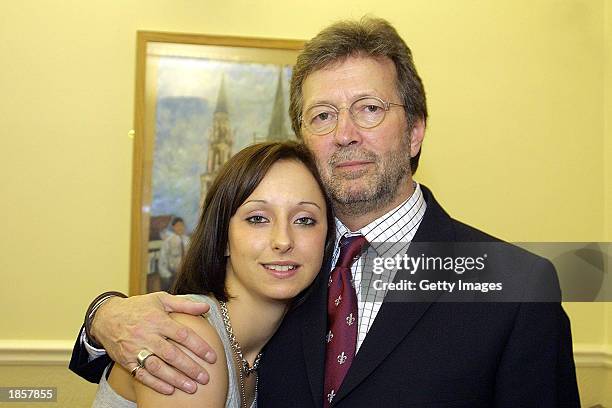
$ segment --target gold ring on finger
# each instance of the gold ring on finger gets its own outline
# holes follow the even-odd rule
[[[142,366],[138,365],[137,366],[133,368],[130,372],[130,375],[135,378],[137,374],[138,371],[143,368]]]
[[[156,355],[150,351],[146,349],[141,349],[137,355],[137,361],[140,367],[145,367],[145,363],[148,358]]]

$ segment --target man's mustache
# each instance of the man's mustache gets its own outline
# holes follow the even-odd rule
[[[330,158],[328,162],[330,165],[334,166],[340,163],[351,161],[361,161],[378,162],[378,157],[375,153],[362,149],[348,149],[344,148],[335,152]]]

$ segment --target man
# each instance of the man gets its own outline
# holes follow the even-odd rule
[[[419,242],[488,242],[496,239],[450,218],[425,187],[414,182],[427,116],[425,93],[406,44],[386,21],[367,18],[357,22],[339,22],[327,28],[310,41],[299,57],[292,76],[290,110],[293,129],[316,156],[323,181],[332,200],[337,218],[338,243],[331,270],[325,267],[305,302],[288,314],[265,350],[260,367],[258,402],[265,407],[347,407],[376,406],[399,407],[579,407],[568,318],[558,302],[536,303],[452,303],[429,299],[418,302],[383,302],[369,296],[363,262],[345,263],[343,253],[348,237],[374,242],[390,242],[404,246]],[[139,380],[163,393],[173,391],[168,383],[190,392],[197,384],[167,366],[163,360],[203,384],[208,376],[162,338],[171,337],[205,359],[207,347],[192,334],[178,329],[160,310],[203,312],[163,294],[123,299],[112,298],[100,308],[91,325],[91,335],[102,343],[114,359],[129,369],[136,367],[136,355],[141,348],[155,353],[139,371]],[[504,258],[522,278],[533,272],[555,275],[549,262],[505,244]],[[103,356],[92,360],[77,341],[71,367],[94,381],[100,376],[99,367],[109,363]],[[335,292],[338,279],[354,281],[357,320],[352,313],[346,316],[347,327],[337,325],[335,310],[351,292],[348,283],[340,286],[342,296]],[[335,355],[339,339],[347,349]]]
[[[189,240],[185,233],[185,227],[184,220],[180,217],[175,217],[171,220],[167,235],[163,241],[160,252],[159,265],[159,270],[161,290],[165,291],[169,291],[172,285],[181,262],[186,252]]]

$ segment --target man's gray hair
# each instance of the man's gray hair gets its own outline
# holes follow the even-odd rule
[[[418,120],[426,121],[427,117],[426,97],[423,85],[414,65],[411,51],[392,25],[384,19],[369,17],[365,16],[359,21],[351,20],[339,21],[326,28],[305,44],[304,49],[297,58],[297,62],[293,70],[290,87],[290,103],[289,112],[293,130],[297,136],[301,138],[301,125],[300,121],[303,105],[302,85],[309,74],[333,64],[342,62],[346,59],[353,56],[361,56],[377,58],[388,58],[394,63],[397,73],[397,92],[402,101],[407,117],[409,131]],[[411,160],[412,173],[417,167],[420,153]]]

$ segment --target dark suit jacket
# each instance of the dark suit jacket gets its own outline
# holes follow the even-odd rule
[[[518,408],[579,407],[569,321],[559,302],[535,303],[453,303],[430,301],[426,302],[384,302],[334,401],[333,407],[400,407],[455,408],[499,407]],[[327,273],[321,273],[306,301],[288,314],[277,332],[265,348],[260,370],[258,402],[260,407],[322,407],[326,327]],[[415,237],[414,242],[490,242],[494,238],[450,218],[434,199],[430,191],[422,186],[428,208]],[[537,270],[555,278],[554,268],[548,261],[507,244],[508,263],[512,263],[512,271],[525,274]],[[86,352],[77,339],[70,366],[73,371],[92,382],[98,382],[103,368],[109,363],[108,357],[101,357],[88,364]]]
[[[487,303],[483,302],[453,303],[431,301],[427,302],[384,302],[332,404],[338,407],[439,407],[456,408],[499,407],[518,408],[579,407],[569,320],[559,302],[535,303]],[[263,407],[322,407],[323,397],[327,288],[327,277],[321,274],[309,298],[285,318],[280,328],[265,348],[260,370],[259,404]],[[418,242],[492,242],[494,238],[450,218],[434,199],[430,191],[422,186],[427,205],[426,213],[413,241]],[[501,265],[508,270],[497,272],[527,275],[537,272],[537,276],[548,276],[557,284],[554,268],[548,261],[508,244],[499,242],[504,248]]]

